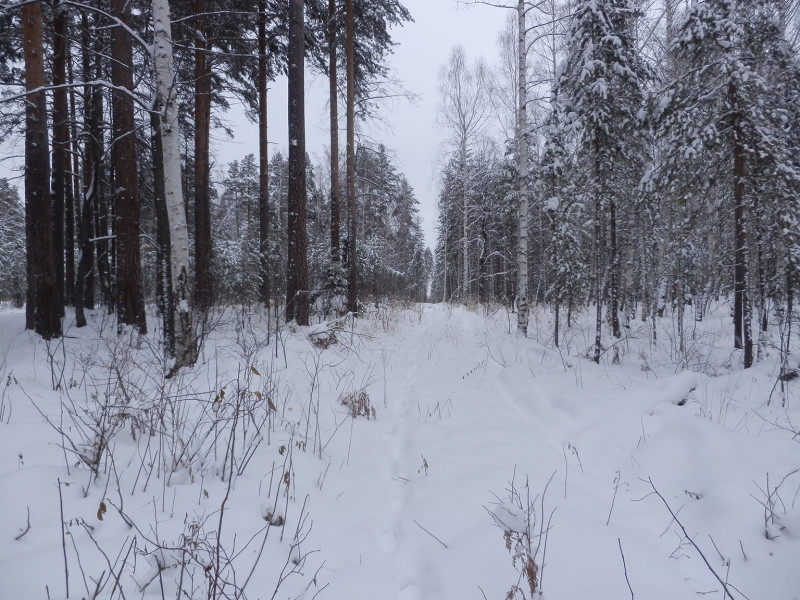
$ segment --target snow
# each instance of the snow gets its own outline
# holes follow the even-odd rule
[[[293,324],[268,337],[263,315],[228,309],[208,336],[198,365],[164,381],[158,348],[128,332],[118,338],[112,318],[95,312],[86,328],[67,327],[67,338],[46,344],[24,328],[24,311],[0,311],[0,565],[0,598],[66,598],[65,556],[69,572],[69,598],[91,597],[99,580],[101,597],[156,598],[178,597],[206,598],[218,569],[216,596],[233,595],[234,582],[250,598],[304,598],[466,599],[503,598],[516,585],[531,597],[523,569],[526,556],[533,558],[544,598],[630,598],[629,582],[636,598],[723,597],[722,588],[699,552],[736,597],[795,600],[800,592],[800,477],[798,382],[791,382],[785,406],[776,379],[780,369],[777,329],[768,336],[765,359],[742,371],[740,353],[731,351],[728,305],[720,302],[705,321],[688,326],[684,351],[678,352],[675,324],[669,317],[659,320],[659,342],[648,342],[649,324],[634,320],[619,345],[621,366],[604,356],[600,366],[585,358],[594,338],[590,314],[563,329],[560,349],[551,344],[552,313],[534,308],[527,339],[513,335],[516,316],[499,307],[488,310],[441,305],[378,308],[364,318],[302,328]],[[336,331],[324,345],[312,341],[327,331]],[[353,418],[358,401],[372,409]],[[148,323],[157,340],[158,319]]]

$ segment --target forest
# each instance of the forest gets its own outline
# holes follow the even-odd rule
[[[5,136],[24,136],[24,203],[7,178],[2,181],[4,259],[9,262],[2,281],[2,300],[27,308],[26,326],[48,339],[61,336],[65,307],[74,307],[76,326],[86,325],[85,310],[103,307],[123,325],[146,334],[146,306],[155,306],[162,317],[166,365],[172,368],[194,363],[203,317],[211,307],[233,304],[273,308],[276,319],[308,324],[310,305],[319,315],[357,311],[358,304],[387,298],[424,301],[432,259],[424,244],[414,192],[381,143],[355,143],[355,123],[377,110],[376,98],[387,85],[386,54],[392,51],[390,28],[412,18],[400,2],[358,3],[357,7],[331,2],[306,3],[195,3],[4,3],[0,9],[2,40],[2,127]],[[313,164],[304,149],[303,77],[305,65],[330,79],[331,133],[327,164]],[[210,162],[209,145],[212,132],[230,136],[237,134],[220,117],[235,98],[259,127],[259,150],[220,168]],[[287,154],[267,151],[267,89],[272,80],[287,73],[293,83],[291,143]],[[347,151],[340,157],[338,103],[346,97]]]
[[[458,45],[442,60],[437,121],[446,138],[438,170],[438,224],[434,252],[426,248],[415,192],[383,144],[356,132],[359,124],[381,116],[381,99],[401,92],[386,62],[393,49],[392,30],[414,19],[401,2],[262,2],[257,6],[210,0],[171,3],[6,2],[0,7],[2,134],[25,139],[24,163],[23,199],[7,179],[2,181],[4,266],[0,288],[3,300],[27,308],[27,326],[47,338],[60,336],[66,307],[74,307],[77,326],[85,323],[84,310],[101,307],[144,334],[146,305],[161,313],[166,364],[189,365],[197,354],[198,329],[211,306],[258,305],[275,311],[275,323],[343,313],[383,300],[503,304],[516,313],[519,332],[525,334],[531,303],[554,310],[554,344],[575,313],[591,308],[596,312],[595,362],[605,353],[604,328],[617,340],[633,318],[653,323],[667,314],[702,320],[709,299],[732,298],[733,346],[744,351],[745,368],[758,358],[772,309],[788,332],[800,260],[798,134],[798,6],[791,0],[727,1],[482,2],[509,13],[494,66]],[[322,164],[313,164],[305,150],[304,75],[306,69],[329,80],[330,140]],[[221,116],[233,100],[243,102],[259,131],[259,150],[224,166],[210,163],[210,136],[237,134]],[[293,128],[288,155],[269,151],[267,86],[282,74],[295,83],[288,109]],[[342,120],[347,139],[338,141]]]
[[[78,598],[483,600],[693,598],[796,600],[800,588],[799,339],[800,229],[800,0],[360,0],[0,0],[0,504],[0,598]],[[425,56],[438,67],[435,119],[418,148],[437,145],[433,199],[425,196],[377,123],[390,123],[392,103],[421,101],[391,66],[400,31],[431,15],[434,2],[455,20],[432,25],[452,38],[459,10],[503,15],[492,57],[481,56],[467,30],[447,53]],[[310,148],[309,99],[323,89],[325,148]],[[258,144],[223,162],[215,147],[255,130]],[[429,202],[437,204],[433,238],[422,220]],[[275,113],[289,126],[284,139],[268,127]],[[286,103],[273,100],[278,81],[287,83]]]

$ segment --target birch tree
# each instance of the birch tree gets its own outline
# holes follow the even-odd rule
[[[193,287],[185,204],[181,184],[180,134],[177,107],[170,12],[169,0],[153,0],[152,5],[154,29],[154,47],[153,60],[156,78],[156,86],[162,113],[159,126],[163,165],[163,181],[170,237],[170,254],[173,306],[174,341],[167,343],[168,371],[173,372],[181,367],[192,365],[197,358],[197,344],[194,333],[193,312]]]
[[[516,126],[518,194],[518,238],[517,261],[517,330],[522,336],[527,336],[528,318],[528,220],[529,203],[528,192],[528,138],[529,134],[527,112],[527,34],[525,0],[518,0],[517,10],[518,58],[518,110]]]
[[[470,156],[485,137],[492,117],[488,96],[487,68],[484,62],[479,60],[469,65],[464,47],[456,46],[452,51],[447,63],[441,68],[439,76],[440,104],[438,110],[438,120],[446,131],[449,139],[447,143],[448,167],[455,171],[449,184],[449,202],[458,210],[450,213],[448,229],[452,230],[457,219],[460,231],[457,242],[460,247],[457,256],[460,263],[456,268],[460,269],[458,290],[453,289],[447,300],[455,296],[465,303],[472,299],[472,287],[473,275],[477,270],[477,264],[472,259],[471,247],[473,238],[471,229],[476,209],[473,199],[473,189],[477,173],[469,167]],[[447,271],[455,270],[449,265],[444,263],[443,268]],[[450,252],[445,252],[444,257],[450,256]]]

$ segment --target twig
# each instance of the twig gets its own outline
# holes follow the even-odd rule
[[[676,513],[674,513],[665,499],[657,489],[653,483],[651,478],[647,478],[650,485],[654,492],[659,498],[665,506],[671,515],[674,521],[681,529],[685,537],[697,551],[707,567],[722,586],[724,591],[724,595],[732,600],[735,600],[729,590],[728,585],[724,582],[713,568],[701,550],[689,535],[682,523],[678,519]]]
[[[741,540],[739,540],[740,546],[743,556],[745,562],[747,561],[747,557],[742,544]]]
[[[620,483],[621,474],[620,471],[616,471],[616,476],[614,481],[615,485],[614,492],[610,509],[608,515],[606,525],[607,526],[609,525],[615,502],[615,500]]]
[[[63,498],[61,489],[62,483],[59,477],[57,480],[58,484],[59,498],[61,521],[60,520],[62,543],[62,548],[64,560],[65,576],[66,598],[69,599],[69,575],[66,548],[64,525]]]
[[[222,551],[221,547],[222,541],[222,529],[225,509],[230,496],[234,475],[234,456],[236,434],[236,430],[240,408],[240,401],[237,401],[232,423],[229,446],[230,456],[230,466],[226,491],[220,507],[220,512],[218,526],[216,534],[216,544],[214,560],[215,564],[215,568],[212,581],[210,586],[212,598],[217,589],[221,589],[219,580],[220,576],[220,560]]]
[[[621,544],[621,540],[622,539],[618,538],[618,544],[623,564],[624,574],[631,596],[631,600],[634,600],[634,594],[628,577],[626,563],[625,558]]]
[[[19,535],[15,537],[15,540],[18,541],[22,539],[30,530],[31,527],[30,522],[30,509],[28,505],[27,508],[27,524],[25,529]]]
[[[441,540],[418,522],[414,519],[412,517],[412,521],[425,532],[427,533],[442,545],[445,549],[449,549],[449,547]]]
[[[729,562],[723,555],[720,551],[713,539],[713,538],[709,533],[708,536],[712,544],[717,552],[719,556],[721,561],[724,563]]]

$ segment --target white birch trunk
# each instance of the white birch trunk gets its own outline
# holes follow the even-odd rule
[[[517,331],[523,335],[527,335],[528,319],[528,159],[526,50],[526,24],[524,0],[518,0],[517,12],[518,16],[518,93],[517,138],[517,159],[519,200],[518,213],[518,244],[517,259],[518,263],[517,304],[518,316]]]
[[[468,221],[469,203],[469,198],[472,182],[472,178],[467,174],[466,157],[467,155],[466,142],[463,142],[461,152],[462,167],[461,169],[462,175],[466,180],[463,191],[463,224],[462,231],[463,239],[462,243],[463,247],[463,268],[462,275],[463,279],[462,288],[462,297],[464,304],[469,304],[470,300],[469,265],[469,225]]]
[[[174,314],[174,357],[168,357],[168,369],[171,373],[181,367],[193,364],[196,358],[196,342],[194,338],[192,311],[193,307],[189,240],[184,198],[182,194],[179,134],[174,76],[170,10],[168,0],[152,0],[154,28],[154,64],[156,75],[156,85],[162,111],[160,130],[163,152],[164,189],[171,240],[170,252]]]

